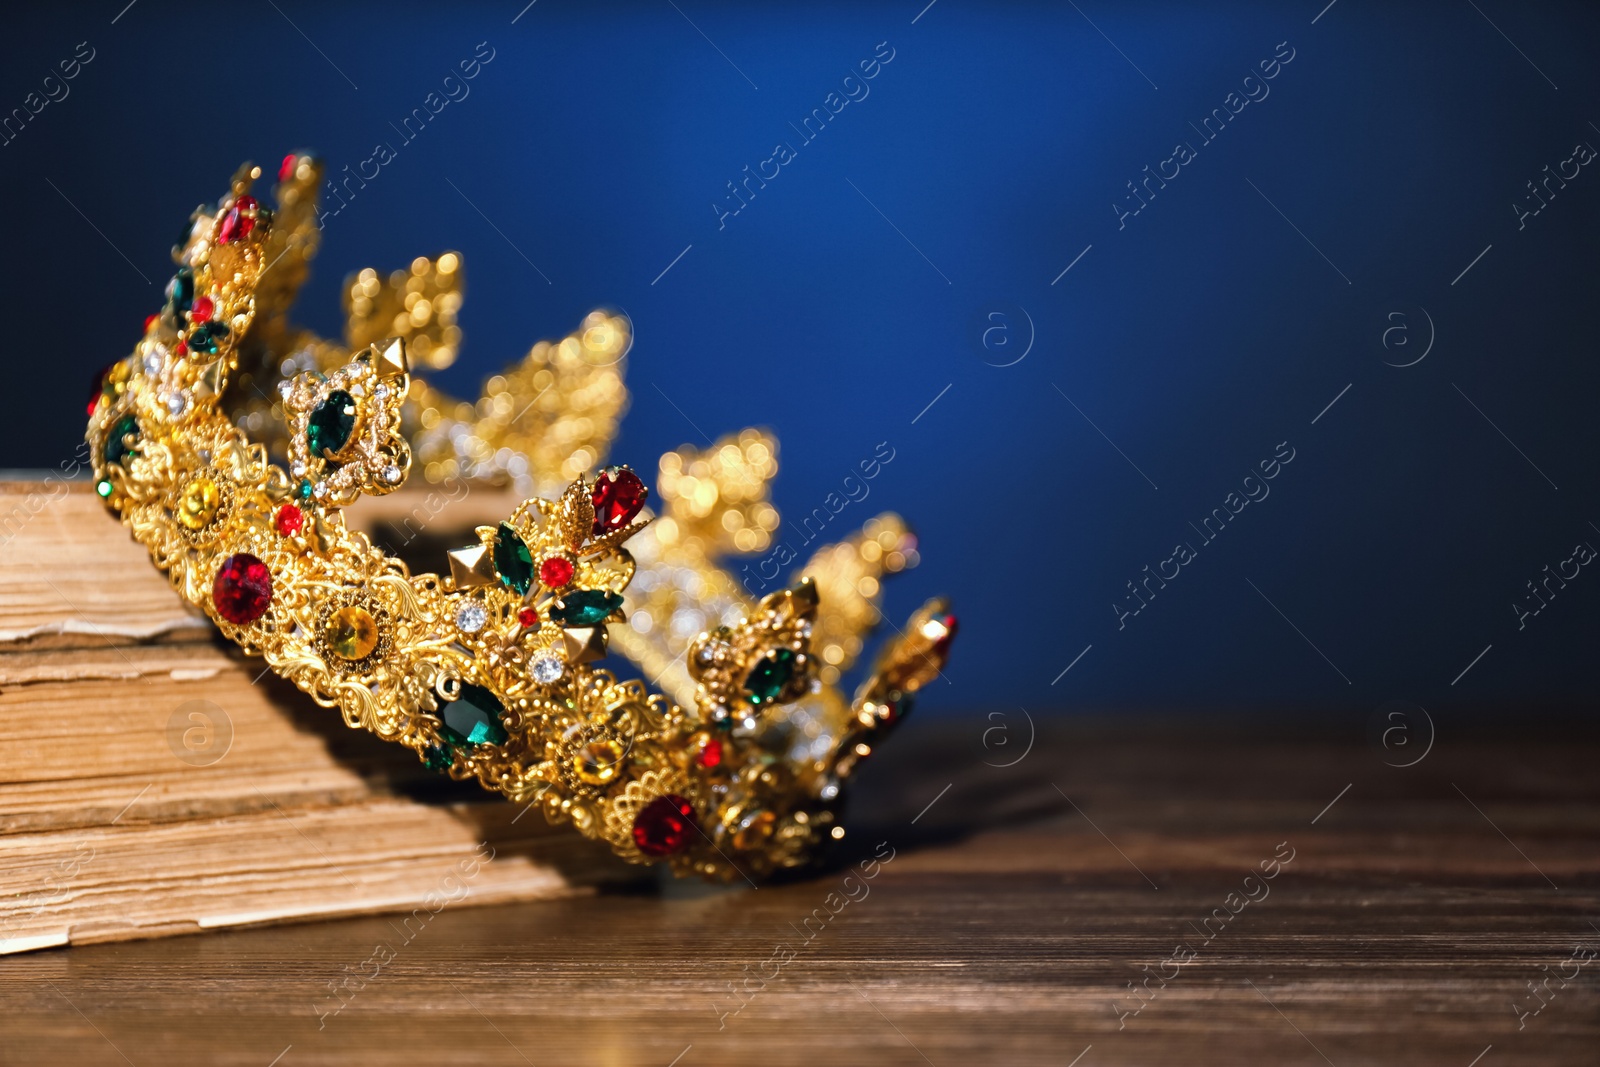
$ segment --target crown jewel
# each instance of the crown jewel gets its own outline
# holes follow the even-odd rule
[[[627,401],[620,378],[632,331],[624,316],[594,311],[573,336],[535,348],[473,404],[453,400],[412,376],[412,366],[447,366],[459,346],[460,257],[450,252],[386,279],[364,270],[348,283],[346,343],[329,342],[289,324],[286,315],[319,242],[314,199],[321,164],[298,153],[283,161],[273,212],[249,193],[258,169],[242,167],[219,205],[197,209],[174,252],[178,271],[133,353],[104,372],[89,411],[98,490],[185,598],[211,615],[225,635],[355,726],[409,746],[429,767],[502,793],[611,846],[622,857],[722,879],[798,866],[844,832],[835,815],[842,784],[943,665],[956,624],[940,600],[928,602],[890,644],[852,699],[836,688],[878,619],[879,578],[916,562],[914,541],[896,516],[880,515],[843,542],[819,550],[794,584],[758,598],[717,563],[722,556],[767,549],[778,518],[765,493],[776,466],[777,442],[756,430],[661,457],[661,516],[651,514],[646,482],[625,465],[598,469]],[[446,553],[447,575],[417,574],[345,524],[344,506],[398,489],[418,462],[428,480],[500,480],[528,496],[502,523],[477,528],[477,542]],[[613,641],[663,692],[598,666]]]

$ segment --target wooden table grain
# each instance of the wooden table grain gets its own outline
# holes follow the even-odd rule
[[[0,961],[0,1064],[436,1065],[971,1064],[1221,1064],[1592,1065],[1600,1061],[1600,738],[1586,721],[1526,708],[1424,724],[1386,746],[1364,716],[1026,716],[1019,711],[911,721],[854,795],[851,852],[825,873],[762,890],[675,885],[528,905],[473,908],[48,951]]]

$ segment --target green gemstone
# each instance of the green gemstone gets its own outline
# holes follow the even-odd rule
[[[434,771],[446,771],[453,765],[454,759],[453,751],[448,744],[437,743],[429,746],[421,752],[421,759],[425,766]]]
[[[217,354],[221,337],[225,336],[229,331],[223,323],[213,321],[196,324],[184,340],[190,351],[211,355]]]
[[[308,446],[312,455],[321,457],[338,453],[346,446],[354,430],[357,410],[354,398],[347,391],[335,390],[314,409],[309,416],[306,433]]]
[[[779,648],[773,650],[753,667],[747,676],[744,685],[745,693],[752,704],[758,705],[775,701],[784,691],[793,677],[796,654],[789,648]]]
[[[104,459],[107,464],[125,462],[133,453],[133,447],[125,441],[127,437],[137,438],[141,434],[136,416],[129,414],[123,416],[113,423],[106,436],[103,451]]]
[[[492,692],[480,686],[463,683],[458,698],[442,706],[439,713],[442,724],[439,732],[449,744],[460,746],[504,743],[509,737],[500,720],[505,708]]]
[[[168,300],[168,308],[175,319],[191,310],[194,294],[194,276],[191,268],[183,267],[178,270],[167,288]]]
[[[109,498],[113,491],[113,484],[108,480],[101,480],[96,483],[96,492],[103,498]]]
[[[304,500],[309,500],[313,493],[313,487],[312,482],[308,479],[302,479],[296,489],[296,494],[299,499]]]
[[[509,524],[502,522],[498,528],[493,550],[493,562],[501,583],[519,594],[526,594],[532,584],[535,572],[530,552],[526,544]]]
[[[620,594],[604,590],[579,590],[567,594],[549,610],[550,617],[564,626],[582,627],[600,624],[622,605],[624,599]]]

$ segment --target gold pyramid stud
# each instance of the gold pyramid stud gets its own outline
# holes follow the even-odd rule
[[[389,378],[398,377],[409,373],[409,362],[403,338],[394,338],[386,343],[376,356],[374,366],[379,378]]]
[[[489,546],[481,544],[448,551],[452,580],[457,590],[492,584],[497,580],[492,564]]]
[[[226,379],[226,360],[219,358],[202,370],[197,378],[193,391],[196,396],[202,398],[218,396],[222,392]]]
[[[607,655],[607,628],[603,625],[591,627],[569,628],[563,630],[563,640],[568,664],[580,664],[594,661],[603,658]]]
[[[798,613],[802,615],[808,615],[813,613],[817,610],[820,600],[818,589],[814,579],[809,576],[802,578],[800,582],[789,590],[790,598]]]

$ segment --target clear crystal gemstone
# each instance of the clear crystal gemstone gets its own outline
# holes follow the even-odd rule
[[[474,599],[465,601],[457,608],[455,618],[456,626],[462,631],[468,633],[476,633],[484,627],[488,619],[488,612],[486,606],[480,601]]]
[[[566,666],[560,656],[548,652],[540,655],[531,662],[531,672],[536,681],[542,684],[551,684],[561,679],[566,674]]]

